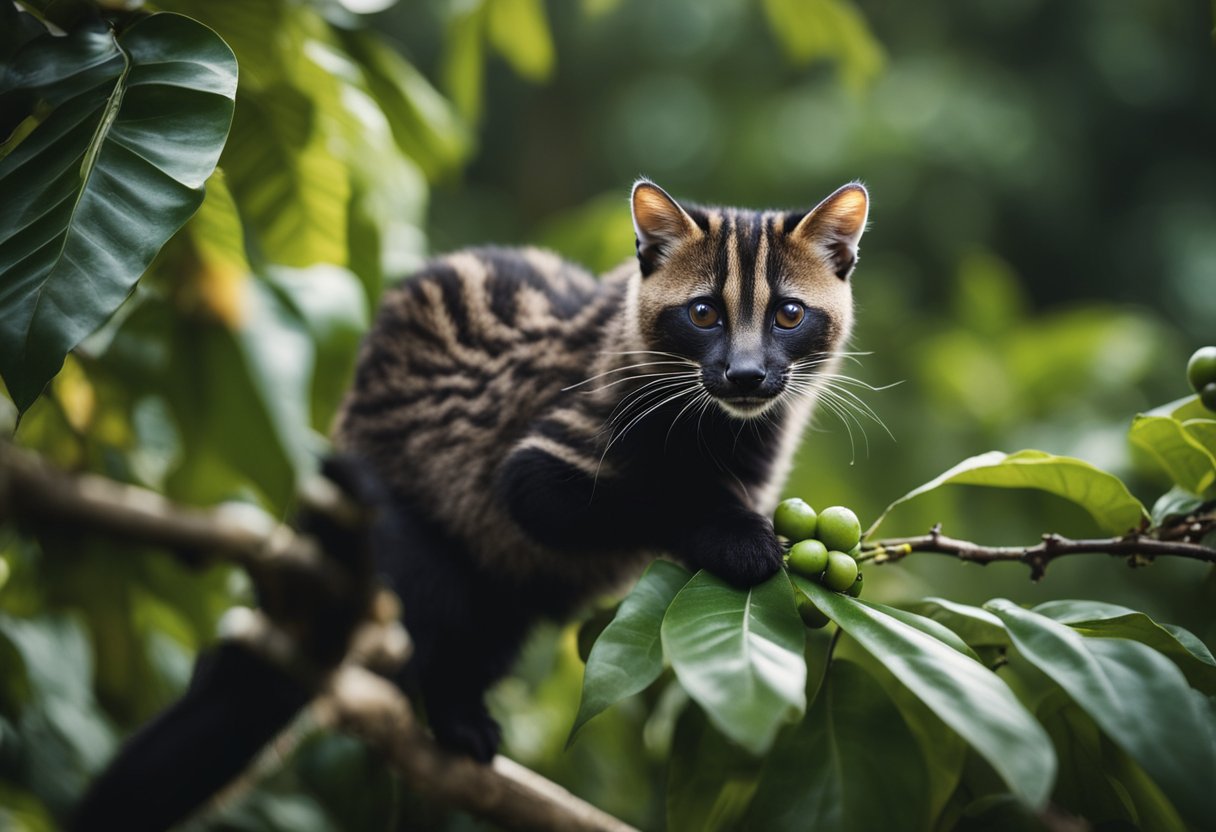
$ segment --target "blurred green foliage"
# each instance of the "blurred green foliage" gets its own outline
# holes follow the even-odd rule
[[[976,452],[1033,448],[1080,457],[1120,475],[1149,506],[1169,478],[1125,441],[1130,415],[1186,393],[1182,363],[1192,347],[1211,341],[1216,312],[1216,90],[1208,10],[1181,0],[896,5],[844,0],[436,0],[395,4],[332,0],[164,0],[156,5],[210,25],[234,50],[241,70],[232,132],[201,209],[161,252],[125,305],[75,351],[15,435],[67,468],[96,470],[197,504],[240,498],[286,516],[297,477],[321,448],[362,332],[383,286],[406,275],[429,252],[477,242],[540,242],[602,270],[633,252],[626,189],[643,172],[678,196],[726,204],[808,206],[845,180],[863,178],[875,198],[857,282],[859,377],[886,390],[866,395],[895,438],[868,424],[865,437],[821,413],[786,490],[818,505],[849,504],[867,521],[894,498]],[[60,534],[31,539],[5,527],[0,541],[0,826],[53,829],[117,741],[183,689],[195,650],[214,639],[217,615],[251,596],[244,575],[219,568],[195,575],[156,555]],[[669,674],[586,724],[570,751],[562,750],[577,711],[582,668],[573,628],[544,628],[493,697],[510,755],[628,821],[650,830],[665,825],[664,784],[688,804],[729,818],[734,792],[703,801],[694,762],[731,756]],[[930,594],[966,602],[1087,597],[1125,604],[1216,642],[1212,569],[1168,560],[1134,572],[1104,558],[1065,558],[1036,586],[1016,566],[979,571],[923,554],[867,573],[867,597],[902,603]],[[355,740],[317,735],[283,769],[241,800],[191,824],[193,829],[362,829],[395,816],[403,827],[481,828],[400,788]],[[953,535],[996,543],[1033,541],[1043,530],[1091,531],[1086,513],[1045,496],[939,490],[894,515],[889,533],[921,531],[940,520]],[[1086,722],[1061,705],[1049,731],[1088,737],[1077,749],[1102,751]],[[16,411],[0,396],[0,422],[14,423]],[[933,784],[943,806],[955,783]],[[811,662],[825,643],[811,636]]]

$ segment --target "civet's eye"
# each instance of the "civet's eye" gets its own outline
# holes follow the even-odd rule
[[[697,326],[703,328],[710,328],[717,324],[719,320],[719,315],[717,310],[709,303],[702,301],[696,301],[689,306],[689,316],[691,321]]]
[[[783,329],[792,329],[798,326],[803,320],[805,313],[805,309],[800,303],[789,301],[782,304],[779,308],[776,314],[775,319],[777,326]]]

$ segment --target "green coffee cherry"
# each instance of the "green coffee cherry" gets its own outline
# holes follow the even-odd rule
[[[1203,386],[1199,393],[1199,397],[1205,408],[1211,411],[1216,411],[1216,382],[1212,382]]]
[[[1201,393],[1207,385],[1216,383],[1216,346],[1205,346],[1195,351],[1187,363],[1187,376],[1190,386],[1197,392]],[[1205,406],[1212,408],[1205,401]]]
[[[782,501],[776,508],[773,521],[776,534],[783,536],[793,542],[809,539],[815,536],[817,524],[817,515],[813,508],[800,498],[792,498]]]
[[[804,624],[811,629],[820,629],[828,624],[829,620],[814,604],[808,597],[798,591],[797,609]]]
[[[850,597],[857,598],[862,594],[864,579],[863,574],[859,572],[853,584],[848,589],[846,592]]]
[[[790,569],[803,576],[815,578],[822,574],[827,565],[828,559],[828,551],[822,542],[812,539],[798,542],[790,549],[788,562]]]
[[[818,519],[816,537],[824,543],[828,549],[846,553],[859,543],[861,532],[860,523],[854,512],[844,506],[833,506],[823,510]]]
[[[821,582],[829,589],[836,592],[845,592],[854,584],[859,573],[857,562],[845,552],[839,551],[829,551],[828,556],[828,563]]]
[[[861,544],[860,542],[852,548],[845,552],[856,560],[861,553]]]

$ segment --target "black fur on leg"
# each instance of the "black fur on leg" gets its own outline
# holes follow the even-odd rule
[[[414,654],[398,678],[402,686],[421,694],[433,733],[442,745],[486,763],[497,753],[501,731],[484,706],[485,691],[509,669],[536,615],[525,590],[477,571],[464,548],[402,501],[394,507],[399,544],[391,549],[377,549],[379,572],[401,599],[404,623],[414,643]]]

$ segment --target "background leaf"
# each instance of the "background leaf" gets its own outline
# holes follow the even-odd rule
[[[688,695],[704,708],[711,723],[729,738],[754,754],[762,754],[771,746],[780,725],[805,712],[806,663],[803,654],[805,630],[794,605],[794,595],[782,573],[748,590],[738,590],[702,569],[680,590],[665,614],[661,629],[663,649]]]
[[[0,270],[7,280],[0,290],[0,369],[18,409],[26,409],[61,365],[65,354],[100,325],[120,305],[163,244],[195,211],[203,199],[203,184],[214,168],[231,124],[237,69],[231,50],[211,30],[183,16],[159,13],[138,22],[115,40],[106,30],[82,29],[65,39],[45,38],[28,43],[6,81],[13,86],[34,90],[55,109],[15,150],[0,162]]]

